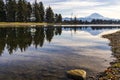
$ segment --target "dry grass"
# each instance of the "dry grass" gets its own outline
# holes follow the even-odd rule
[[[52,23],[42,23],[30,22],[0,22],[0,27],[9,27],[7,26],[11,27],[15,26],[13,27],[26,26],[38,26],[51,25],[55,25]]]

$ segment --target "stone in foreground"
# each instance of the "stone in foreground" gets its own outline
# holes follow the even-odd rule
[[[85,80],[86,78],[86,71],[78,69],[73,70],[67,71],[67,75],[69,79],[70,78],[74,80]]]

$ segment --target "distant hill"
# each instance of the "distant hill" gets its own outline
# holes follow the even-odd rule
[[[88,21],[90,22],[91,21],[94,19],[98,19],[107,20],[116,20],[118,19],[113,19],[105,17],[98,13],[94,13],[86,17],[77,18],[77,20]],[[71,18],[65,17],[67,18],[63,18],[63,22],[65,20],[71,20]]]

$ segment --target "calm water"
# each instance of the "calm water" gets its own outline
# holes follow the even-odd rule
[[[76,69],[83,69],[87,71],[87,76],[93,76],[100,72],[105,70],[109,65],[109,62],[113,59],[114,59],[111,54],[111,47],[108,46],[109,42],[107,39],[105,39],[101,38],[101,35],[109,33],[109,32],[119,30],[118,28],[106,28],[86,27],[81,27],[77,28],[73,27],[69,28],[62,27],[32,27],[26,28],[24,27],[20,28],[16,28],[12,27],[10,28],[0,28],[0,76],[0,80],[69,80],[66,76],[66,72],[67,70]]]

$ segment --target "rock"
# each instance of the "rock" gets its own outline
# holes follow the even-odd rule
[[[67,74],[68,78],[75,80],[85,80],[86,78],[86,71],[78,69],[73,70],[67,71]]]

